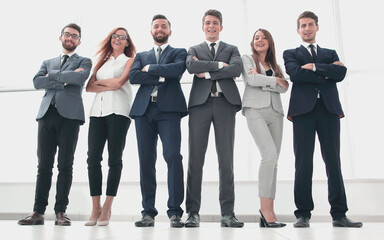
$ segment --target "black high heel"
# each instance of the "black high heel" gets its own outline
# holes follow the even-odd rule
[[[267,222],[267,221],[264,217],[261,211],[259,209],[260,216],[260,220],[259,227],[274,228],[278,228],[286,226],[286,224],[285,223],[275,222]]]

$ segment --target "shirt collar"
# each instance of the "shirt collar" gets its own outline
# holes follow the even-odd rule
[[[169,44],[170,43],[166,43],[160,46],[156,45],[154,45],[154,48],[153,46],[155,53],[157,50],[159,46],[162,50],[162,53],[165,49]]]
[[[68,55],[69,57],[67,58],[70,58],[73,54],[74,56],[75,52],[72,52],[68,54],[62,53],[61,53],[60,57],[61,55],[61,59],[62,59],[64,55]]]
[[[205,40],[205,41],[207,44],[209,48],[211,43],[216,43],[215,48],[218,47],[221,41],[219,40],[215,41],[217,42],[212,42],[208,40]]]
[[[305,48],[309,49],[309,47],[310,43],[304,42],[302,44]],[[318,47],[317,43],[312,43],[312,44],[314,47],[317,52],[317,45]]]

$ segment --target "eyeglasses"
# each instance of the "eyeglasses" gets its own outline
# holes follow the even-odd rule
[[[128,38],[128,37],[124,35],[112,34],[111,37],[112,39],[116,39],[119,38],[121,40],[127,40]]]
[[[62,35],[63,36],[67,38],[72,37],[72,39],[76,40],[80,39],[80,36],[79,36],[75,34],[71,34],[68,32],[63,32]]]

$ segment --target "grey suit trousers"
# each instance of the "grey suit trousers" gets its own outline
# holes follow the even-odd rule
[[[262,198],[275,198],[277,171],[277,163],[281,147],[283,126],[283,115],[274,110],[270,105],[269,107],[260,109],[252,108],[243,108],[244,114],[247,120],[248,127],[260,152],[262,158],[260,163],[258,179],[259,197]]]
[[[216,150],[218,155],[219,177],[219,198],[221,209],[221,215],[234,215],[234,182],[233,165],[235,125],[235,117],[238,107],[229,103],[225,97],[217,98],[209,97],[207,101],[201,105],[195,106],[189,109],[189,161],[187,182],[186,209],[187,213],[192,211],[198,213],[200,209],[201,199],[201,189],[203,173],[203,168],[211,123],[213,123],[215,134]]]

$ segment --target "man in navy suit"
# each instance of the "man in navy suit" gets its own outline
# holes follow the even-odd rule
[[[154,226],[154,219],[158,212],[155,207],[156,183],[156,171],[155,167],[157,156],[157,141],[159,135],[162,142],[163,155],[168,167],[168,209],[167,214],[170,219],[170,227],[183,227],[185,223],[181,222],[183,211],[181,207],[184,197],[184,190],[182,156],[180,152],[181,144],[181,131],[180,126],[181,118],[187,115],[186,101],[180,85],[180,80],[186,69],[186,50],[182,48],[173,48],[167,42],[172,33],[170,23],[164,15],[155,15],[152,20],[151,34],[154,40],[154,47],[149,51],[138,53],[135,59],[130,72],[130,83],[140,85],[130,112],[130,116],[135,119],[135,123],[140,165],[140,181],[142,196],[142,219],[134,224],[138,227],[145,227]]]
[[[328,199],[331,206],[330,213],[332,217],[334,227],[362,227],[362,222],[353,222],[346,217],[347,203],[340,163],[340,118],[344,117],[338,94],[336,83],[342,81],[345,77],[347,69],[340,61],[335,50],[321,48],[316,42],[315,37],[319,29],[317,16],[312,12],[306,11],[299,16],[297,22],[297,31],[303,42],[299,48],[286,50],[283,55],[286,70],[293,84],[287,118],[293,122],[295,165],[295,174],[294,193],[296,208],[295,215],[297,219],[293,227],[309,227],[309,221],[314,205],[312,197],[313,154],[315,143],[315,136],[317,132],[322,154],[326,169],[328,180]]]
[[[35,194],[35,201],[33,209],[33,214],[19,221],[18,224],[23,225],[39,225],[44,224],[44,214],[48,203],[48,199],[52,178],[52,171],[55,157],[58,147],[58,154],[57,161],[58,173],[56,187],[56,202],[54,208],[56,216],[55,225],[66,226],[71,225],[71,222],[65,213],[67,206],[69,202],[68,197],[72,182],[72,169],[79,130],[79,126],[83,124],[85,120],[84,115],[84,110],[82,98],[82,92],[84,84],[88,77],[92,66],[92,61],[88,58],[82,57],[75,53],[76,48],[81,44],[81,28],[76,24],[68,24],[62,30],[59,39],[62,44],[62,53],[57,57],[50,59],[44,61],[40,69],[33,79],[35,89],[44,89],[45,93],[43,97],[37,117],[38,125],[38,145],[37,149],[38,161],[38,169]]]

